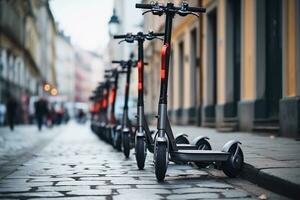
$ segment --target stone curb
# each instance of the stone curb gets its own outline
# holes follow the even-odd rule
[[[260,169],[256,168],[252,165],[245,163],[243,171],[241,175],[242,178],[246,179],[251,182],[258,185],[259,186],[269,190],[276,193],[289,197],[289,198],[298,199],[300,195],[300,185],[298,185],[289,181],[276,176],[274,176],[264,172],[261,172]]]

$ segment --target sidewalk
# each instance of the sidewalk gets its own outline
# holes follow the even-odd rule
[[[201,135],[209,137],[213,149],[221,150],[223,145],[228,141],[233,139],[241,142],[246,164],[242,176],[243,177],[260,186],[278,193],[294,198],[299,198],[300,194],[300,141],[288,138],[275,137],[271,135],[255,133],[233,132],[235,133],[220,133],[213,129],[203,128],[188,126],[174,126],[173,129],[174,134],[185,133],[189,135],[190,141],[195,137]]]

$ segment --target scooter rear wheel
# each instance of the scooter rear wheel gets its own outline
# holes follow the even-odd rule
[[[126,158],[129,158],[130,150],[130,142],[129,133],[124,133],[123,131],[122,137],[123,135],[122,139],[123,147],[123,152]]]
[[[188,139],[187,135],[183,134],[180,135],[175,138],[175,143],[178,144],[190,144],[190,143]],[[179,164],[185,164],[188,162],[178,161],[173,161],[174,163]]]
[[[136,139],[135,148],[135,154],[138,168],[141,170],[144,169],[145,162],[146,156],[146,149],[145,138],[141,137],[137,137]]]
[[[223,172],[229,177],[233,178],[237,176],[241,173],[244,163],[244,156],[242,150],[237,143],[236,145],[231,146],[228,152],[231,154],[227,160],[228,161],[223,162],[222,165]]]
[[[200,140],[196,143],[198,151],[199,150],[212,150],[210,143],[205,139],[202,139]],[[199,168],[203,168],[207,167],[210,163],[204,162],[195,162],[195,165]]]
[[[155,174],[158,181],[163,181],[165,178],[166,173],[168,165],[168,154],[167,145],[163,143],[157,143],[155,147],[155,153],[154,151],[155,157]]]

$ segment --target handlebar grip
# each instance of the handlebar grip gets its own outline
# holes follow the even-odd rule
[[[114,61],[116,60],[112,61],[112,63],[121,64],[123,62],[121,61]]]
[[[114,35],[113,38],[116,39],[121,39],[126,38],[126,35]]]
[[[187,7],[187,11],[195,12],[199,12],[204,13],[206,12],[206,8],[200,7]]]
[[[152,33],[153,36],[164,36],[166,34],[162,33]]]
[[[138,3],[134,6],[137,8],[144,9],[152,9],[152,5],[150,4],[144,4]]]

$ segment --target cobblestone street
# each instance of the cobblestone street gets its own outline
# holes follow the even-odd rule
[[[129,160],[124,159],[123,154],[115,151],[112,147],[99,140],[90,130],[88,125],[79,125],[71,123],[64,127],[54,128],[52,132],[59,131],[59,136],[52,140],[48,145],[43,148],[35,148],[31,154],[33,156],[23,163],[10,164],[11,169],[11,173],[0,180],[0,199],[38,199],[40,198],[69,199],[171,199],[256,199],[262,195],[266,195],[270,199],[285,199],[283,197],[260,188],[245,180],[241,179],[230,179],[225,177],[222,172],[216,171],[212,169],[203,170],[199,170],[192,166],[170,164],[165,183],[158,183],[155,178],[153,170],[152,158],[152,154],[148,153],[147,161],[145,170],[138,170],[133,154]],[[46,131],[40,134],[54,134]]]

